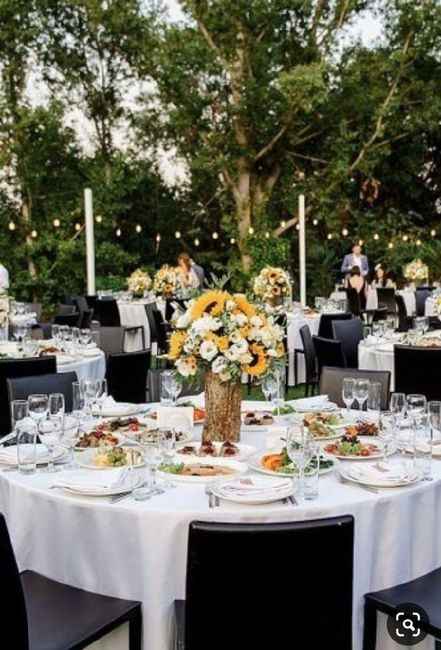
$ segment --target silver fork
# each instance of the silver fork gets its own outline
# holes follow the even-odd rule
[[[214,508],[214,496],[211,490],[207,484],[205,487],[205,493],[208,497],[208,504],[210,509]]]

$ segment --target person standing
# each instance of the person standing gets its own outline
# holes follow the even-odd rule
[[[0,265],[0,291],[7,291],[9,288],[9,273],[7,269],[1,264]]]
[[[201,285],[199,277],[195,271],[194,266],[190,257],[187,253],[181,253],[178,257],[178,267],[180,275],[180,279],[181,285],[183,289],[198,289]]]
[[[362,249],[360,244],[354,244],[352,247],[352,253],[345,255],[341,268],[341,272],[346,275],[351,272],[354,267],[358,267],[363,277],[367,276],[369,272],[369,264],[367,256],[362,254]]]

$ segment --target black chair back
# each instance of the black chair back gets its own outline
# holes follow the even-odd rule
[[[396,307],[397,306],[399,325],[399,332],[407,332],[410,327],[410,319],[407,313],[406,305],[403,296],[397,293],[395,296]]]
[[[386,307],[388,314],[392,315],[396,314],[395,289],[393,288],[377,288],[378,307]]]
[[[94,311],[94,319],[98,320],[103,327],[114,327],[121,326],[121,323],[119,309],[116,300],[112,299],[104,300],[106,299],[98,299],[95,304]]]
[[[327,366],[346,368],[346,361],[344,356],[341,342],[336,340],[313,336],[313,342],[316,354],[318,367],[318,373],[320,378],[322,367]]]
[[[11,650],[29,650],[28,624],[25,599],[22,585],[13,549],[11,543],[4,516],[0,512],[0,567],[2,598],[2,619],[8,627],[5,633],[4,641]]]
[[[53,355],[42,358],[28,359],[6,359],[0,360],[0,438],[11,431],[11,421],[10,404],[8,394],[7,379],[17,378],[56,373],[56,359]]]
[[[72,303],[64,304],[59,304],[58,306],[57,313],[57,317],[58,315],[62,316],[75,314],[77,312],[77,308],[73,302]]]
[[[7,379],[8,393],[10,402],[17,399],[26,400],[32,394],[42,394],[61,393],[64,395],[66,412],[71,412],[73,409],[73,396],[72,383],[79,381],[76,372],[69,372],[67,373],[57,373],[11,379]]]
[[[431,290],[427,288],[417,288],[415,293],[416,307],[416,316],[420,317],[425,315],[425,305],[427,298],[431,296]]]
[[[99,332],[99,347],[103,350],[106,355],[123,353],[124,349],[124,327],[100,327],[94,330]]]
[[[402,392],[408,394],[416,393],[425,395],[428,400],[441,400],[441,348],[421,348],[410,346],[394,345],[394,352],[395,380],[395,388],[396,392]]]
[[[361,300],[360,295],[353,287],[346,289],[347,301],[347,306],[350,313],[354,316],[359,316],[363,310],[363,306]]]
[[[354,319],[344,321],[338,320],[332,321],[333,333],[333,338],[341,342],[344,356],[346,360],[346,364],[348,368],[358,368],[358,346],[361,340],[363,340],[363,326],[362,321],[358,318],[352,318]]]
[[[312,337],[310,329],[307,325],[303,325],[299,331],[302,342],[304,352],[305,370],[305,375],[306,383],[310,384],[316,381],[317,367],[317,360]]]
[[[185,623],[185,650],[219,650],[223,648],[288,648],[285,621],[297,622],[294,647],[299,648],[335,648],[339,650],[350,650],[352,646],[352,616],[354,523],[351,515],[334,518],[291,523],[259,524],[239,524],[194,522],[190,524],[187,561]],[[284,571],[259,571],[263,557],[284,558]],[[332,556],[338,555],[340,561],[321,563],[316,560],[323,548],[329,549]],[[213,612],[222,612],[229,619],[217,627],[213,638]],[[325,607],[315,607],[318,583]],[[286,584],[295,584],[299,586],[286,598]],[[289,558],[302,558],[301,562],[291,562]]]
[[[343,379],[347,378],[364,379],[381,384],[381,410],[387,410],[389,404],[391,373],[387,371],[360,370],[349,368],[323,367],[320,380],[319,393],[328,395],[329,399],[340,407],[344,407],[345,405],[342,399],[342,393]]]
[[[81,317],[78,311],[73,314],[57,314],[54,318],[54,324],[61,325],[66,325],[69,327],[79,327],[81,318]]]
[[[352,313],[338,313],[334,314],[321,314],[318,331],[318,336],[322,338],[330,339],[334,338],[333,337],[332,321],[339,320],[348,320],[352,318]]]
[[[108,392],[116,401],[136,403],[144,403],[146,399],[147,375],[150,365],[151,356],[149,351],[118,354],[113,354],[108,357],[106,376],[108,384]]]
[[[153,311],[153,317],[155,320],[157,337],[158,353],[164,353],[168,350],[167,326],[163,319],[161,312],[157,309]]]
[[[145,309],[148,323],[150,332],[150,343],[157,343],[158,339],[158,333],[157,328],[156,319],[154,315],[154,311],[157,311],[157,307],[156,303],[149,303],[145,305]]]

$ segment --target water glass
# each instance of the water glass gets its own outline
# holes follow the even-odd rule
[[[432,432],[432,445],[437,446],[441,445],[441,401],[430,401],[428,404],[428,408],[429,422]]]
[[[47,394],[31,394],[28,398],[28,403],[29,415],[36,423],[39,429],[39,424],[47,418],[49,407],[49,399]]]
[[[290,459],[298,471],[298,476],[294,472],[293,481],[293,491],[298,495],[300,499],[303,497],[304,481],[304,471],[311,458],[312,448],[308,443],[308,437],[304,425],[292,426],[287,429],[286,446],[287,453]]]
[[[351,408],[353,404],[355,399],[354,394],[355,384],[355,380],[351,378],[344,378],[342,386],[342,399],[346,406],[348,416]]]
[[[74,449],[79,439],[81,428],[79,419],[72,417],[68,417],[63,419],[60,441],[60,445],[68,451],[69,455],[69,459],[64,468],[75,469],[79,466],[78,465],[75,459],[75,454]]]
[[[355,381],[354,392],[354,397],[358,404],[360,410],[363,411],[369,394],[369,387],[370,383],[369,380],[359,379]]]
[[[16,436],[18,469],[21,474],[32,474],[36,472],[37,462],[37,449],[36,447],[38,432],[37,426],[33,420],[29,418],[24,418],[16,423],[15,432],[16,430]]]
[[[369,414],[373,421],[378,421],[380,415],[381,405],[381,399],[382,387],[381,383],[377,382],[370,382],[369,387],[368,393],[367,408]]]
[[[427,400],[425,396],[420,394],[409,394],[406,399],[407,405],[407,412],[410,417],[414,420],[416,427],[420,418],[426,413],[427,407]]]
[[[415,468],[422,476],[424,481],[432,481],[432,453],[433,449],[432,440],[432,432],[428,414],[423,414],[419,419],[415,427]]]
[[[56,345],[59,345],[60,343],[60,325],[54,324],[53,324],[51,328],[52,333],[51,335]]]
[[[72,348],[75,353],[78,349],[80,344],[80,330],[78,327],[74,327],[71,329],[72,339]]]
[[[49,395],[48,408],[49,418],[55,418],[64,417],[65,413],[65,401],[63,393],[53,393]]]
[[[145,484],[137,488],[133,492],[133,498],[136,500],[144,500],[149,498],[155,494],[160,494],[164,492],[163,488],[159,487],[156,481],[156,475],[157,469],[161,462],[162,458],[161,448],[158,440],[157,442],[145,443],[141,445],[143,452],[144,462],[147,468],[148,472]]]
[[[48,450],[48,465],[45,471],[51,473],[59,471],[59,468],[55,467],[54,462],[54,448],[59,445],[63,430],[63,426],[64,416],[52,416],[51,420],[43,420],[39,423],[38,432],[41,440]]]
[[[18,423],[23,420],[29,417],[29,409],[28,400],[13,400],[11,403],[11,413],[12,429],[15,431]]]
[[[168,406],[172,404],[172,397],[171,395],[173,379],[173,371],[169,370],[161,372],[160,379],[160,401],[163,406]]]
[[[90,379],[84,379],[80,382],[81,390],[83,393],[85,404],[86,411],[89,416],[93,416],[93,405],[95,404],[98,394],[100,390],[100,380]]]
[[[82,345],[86,347],[87,346],[91,343],[92,339],[92,332],[90,329],[86,328],[82,328],[79,332],[79,340],[81,344]]]
[[[319,444],[312,440],[308,440],[307,445],[309,447],[308,456],[310,457],[310,461],[306,466],[304,472],[304,476],[303,491],[305,500],[313,500],[318,498],[319,494],[319,483],[320,457],[321,449]]]
[[[395,422],[396,428],[400,426],[402,421],[406,415],[406,397],[404,393],[397,393],[392,394],[390,402],[390,409],[394,414],[395,418]]]
[[[276,384],[277,386],[277,391],[275,399],[273,400],[274,404],[277,409],[277,415],[281,416],[280,415],[280,408],[283,407],[285,399],[285,375],[284,370],[277,370],[275,373]]]
[[[271,374],[266,376],[263,380],[261,384],[262,391],[264,395],[266,400],[270,403],[271,410],[273,410],[275,401],[277,398],[278,385],[275,376]]]
[[[384,462],[387,466],[389,463],[389,457],[391,449],[391,446],[395,439],[395,422],[394,413],[390,412],[382,412],[380,415],[379,429],[378,436],[383,445],[384,458]]]

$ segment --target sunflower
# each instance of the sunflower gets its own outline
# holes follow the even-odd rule
[[[253,317],[256,313],[255,309],[248,301],[244,294],[234,294],[234,301],[241,312],[245,314],[249,318]]]
[[[215,342],[220,351],[223,352],[228,349],[229,345],[229,340],[227,336],[217,336],[215,340]]]
[[[186,333],[181,331],[176,331],[172,333],[169,342],[169,352],[168,356],[170,360],[175,360],[179,358],[182,352],[185,341],[187,337]]]
[[[223,313],[226,301],[229,297],[229,294],[221,291],[207,291],[197,299],[191,309],[191,317],[193,321],[205,315],[217,316]]]
[[[277,355],[279,358],[284,356],[285,354],[285,346],[283,342],[279,342],[277,345],[276,349]]]
[[[276,286],[275,286],[271,288],[272,295],[277,296],[281,295],[281,291],[280,287]]]
[[[245,372],[252,376],[260,376],[265,372],[267,368],[267,364],[265,352],[263,346],[258,344],[254,344],[250,346],[250,351],[253,357],[251,363],[245,366]]]

